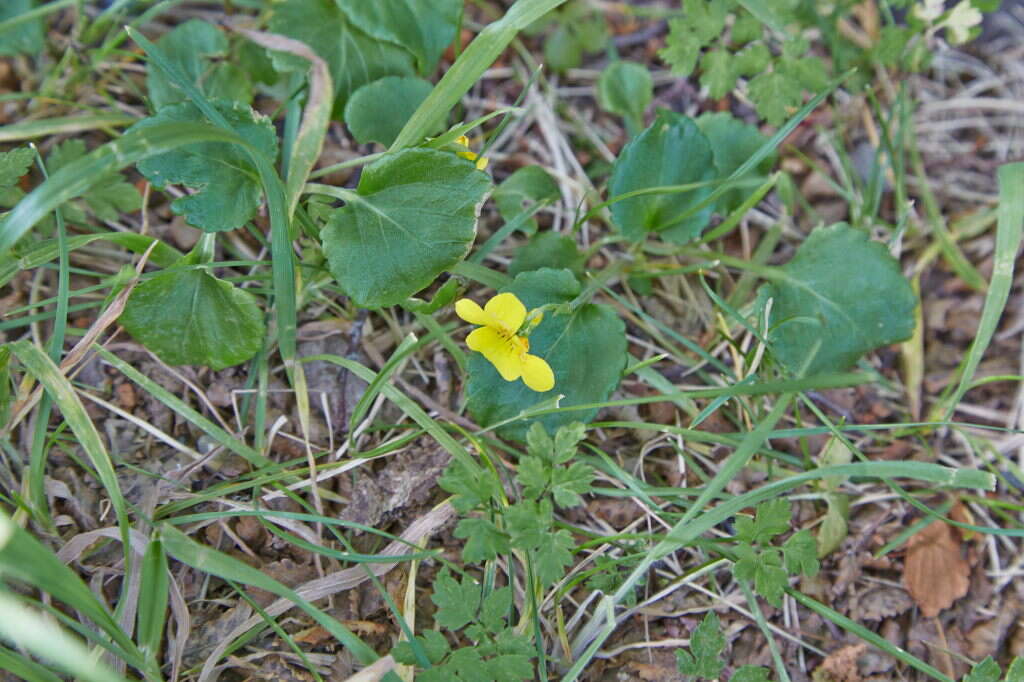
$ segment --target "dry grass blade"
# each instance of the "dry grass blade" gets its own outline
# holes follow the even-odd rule
[[[375,563],[352,567],[310,582],[295,590],[298,595],[311,602],[352,589],[369,579],[369,572],[379,578],[395,568],[397,564]],[[410,548],[420,544],[437,532],[455,517],[456,513],[450,502],[446,501],[412,523],[401,536],[401,541],[391,542],[380,552],[380,556],[397,556],[408,552]],[[218,661],[233,641],[263,621],[262,616],[254,616],[230,632],[211,654],[199,682],[207,682],[213,670],[212,661]],[[278,599],[265,609],[265,613],[272,617],[280,615],[295,606],[289,599]]]
[[[328,127],[333,98],[333,86],[326,62],[304,43],[284,36],[241,28],[233,29],[266,49],[285,52],[304,58],[310,62],[309,91],[300,128],[297,135],[286,181],[286,189],[289,215],[293,215],[307,178],[320,155]]]
[[[95,342],[120,316],[134,288],[140,282],[139,278],[152,251],[159,242],[154,241],[141,257],[135,268],[137,276],[128,283],[90,327],[84,335],[60,363],[59,368],[66,375],[86,354]],[[38,402],[42,395],[42,387],[31,388],[31,384],[27,383],[22,388],[22,397],[14,405],[11,411],[12,417],[2,433],[7,433],[23,420]]]
[[[679,649],[703,649],[696,625],[714,611],[724,680],[773,663],[772,680],[960,679],[987,655],[1005,668],[1019,648],[1024,463],[1024,274],[1018,266],[1024,207],[1024,50],[1024,0],[985,18],[983,38],[955,47],[945,27],[908,24],[877,2],[845,3],[830,16],[809,2],[793,17],[773,16],[765,0],[699,2],[710,21],[694,23],[690,3],[547,0],[392,2],[110,2],[84,13],[78,0],[0,2],[0,8],[43,5],[0,24],[0,214],[0,307],[0,515],[21,525],[0,528],[0,593],[29,606],[0,621],[0,679],[184,680],[255,679],[372,682],[422,679],[680,679]],[[517,275],[570,265],[585,300],[608,305],[625,325],[627,368],[579,431],[519,442],[470,407],[478,360],[447,300],[513,286]],[[322,230],[374,163],[410,146],[458,154],[462,134],[489,163],[493,195],[475,206],[475,241],[462,261],[414,296],[438,304],[362,309],[325,264]],[[886,246],[919,301],[913,338],[862,356],[849,374],[792,378],[780,367],[775,343],[781,298],[757,290],[820,226],[844,223]],[[269,325],[251,364],[224,368],[167,365],[140,341],[125,340],[116,322],[139,279],[178,266],[201,268],[254,298]],[[666,233],[629,236],[612,209],[617,164],[661,109],[690,120],[710,146],[714,196],[677,218],[703,222],[693,239],[679,244]],[[138,180],[137,161],[196,144],[231,145],[249,156],[265,199],[243,228],[200,238],[175,206],[202,192]],[[373,115],[403,130],[391,148],[352,135],[351,95],[383,78],[418,78],[417,92],[377,93]],[[624,117],[596,96],[617,62],[630,62],[651,77],[651,104]],[[209,119],[124,131],[158,104],[161,77]],[[141,211],[92,208],[114,172],[145,195]],[[20,618],[30,627],[54,623],[85,646],[46,654],[57,636],[17,649]],[[775,77],[793,80],[789,125],[769,125],[760,109]],[[3,156],[36,137],[50,181],[33,169],[8,182]],[[251,144],[222,101],[273,126],[261,144]],[[13,56],[6,40],[41,27],[40,51]],[[579,418],[579,404],[530,408],[553,420]],[[843,62],[858,63],[857,76],[821,92]],[[703,41],[686,76],[676,60],[693,38]],[[336,37],[350,29],[366,41],[338,55]],[[410,231],[432,208],[427,194],[409,210]],[[62,166],[56,152],[71,141],[86,157]],[[584,377],[613,353],[571,367]],[[544,172],[521,185],[508,181],[523,168]],[[992,18],[1013,19],[1013,26],[993,39]],[[142,255],[132,282],[118,273]],[[415,32],[433,43],[414,55]],[[68,221],[53,240],[55,210]],[[388,18],[392,4],[417,10]],[[945,493],[961,505],[933,505]],[[5,594],[10,579],[27,589]]]
[[[383,678],[387,673],[395,669],[397,664],[389,654],[388,656],[383,657],[373,664],[365,668],[356,674],[349,677],[345,682],[377,682]]]

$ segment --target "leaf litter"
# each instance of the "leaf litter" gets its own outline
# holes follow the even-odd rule
[[[911,538],[902,561],[873,562],[870,555],[902,530],[908,510],[896,500],[883,498],[853,507],[849,521],[853,539],[824,561],[824,579],[835,597],[833,608],[873,624],[892,641],[908,646],[916,640],[929,642],[921,654],[930,661],[941,635],[908,622],[907,593],[917,601],[921,614],[949,625],[944,644],[977,660],[1008,645],[1024,651],[1024,629],[1005,615],[1021,608],[1014,582],[983,600],[973,598],[970,563],[957,529],[936,521]],[[958,53],[945,56],[943,77],[914,84],[926,101],[918,128],[926,163],[943,201],[955,209],[993,191],[982,183],[983,173],[976,165],[961,166],[950,154],[968,144],[981,144],[986,156],[1013,155],[1020,138],[1010,125],[980,109],[981,124],[965,118],[964,111],[975,113],[960,95],[966,59]],[[926,401],[934,398],[951,376],[975,327],[981,297],[961,285],[942,263],[935,267],[922,291],[928,316]],[[417,472],[418,449],[403,457],[391,458],[358,474],[375,493],[366,520],[407,528],[406,520],[423,516],[435,501],[427,493],[433,464]],[[593,680],[600,672],[650,677],[673,667],[661,650],[641,647],[600,659]],[[1012,428],[1014,394],[994,384],[971,393],[963,411],[969,416]],[[190,640],[189,658],[225,636],[248,614],[238,605],[223,611],[196,609],[193,633],[201,629],[209,636]],[[819,663],[836,667],[836,675],[857,676],[856,647],[837,634],[809,627],[814,616],[801,612],[802,631],[816,633],[815,645],[833,652]],[[683,615],[635,618],[606,646],[671,640]],[[1010,316],[981,372],[992,375],[1019,371],[1020,320]],[[736,628],[747,621],[728,609],[721,615],[738,661],[766,663],[769,659],[750,631]],[[633,500],[604,500],[581,512],[620,528],[648,518]],[[877,402],[891,398],[875,393],[849,405],[857,424],[890,420],[890,414],[877,414]],[[576,116],[570,121],[559,120],[554,139],[566,135],[564,128],[578,120],[594,120],[600,117],[584,99],[569,100],[567,116]],[[509,156],[516,159],[538,151],[542,161],[554,166],[554,150],[532,142],[523,134],[516,139]],[[965,251],[987,277],[986,261],[991,250],[989,235],[966,238]],[[936,436],[935,448],[947,458],[970,458],[970,450],[950,436]],[[998,562],[990,570],[1012,572],[1017,543],[994,544]],[[1007,65],[992,51],[977,68],[1005,83]],[[560,88],[589,86],[595,78],[585,71],[567,75]],[[737,253],[744,253],[762,236],[755,219],[745,245],[738,240],[727,243]],[[79,531],[90,530],[90,509],[69,510],[69,518]],[[492,98],[507,99],[511,84],[492,79],[483,86]],[[616,441],[604,440],[612,452],[628,453],[636,442],[627,431]],[[972,610],[991,615],[958,634],[954,631]],[[69,477],[69,491],[86,506],[99,506],[93,496],[82,494]],[[798,506],[809,519],[820,517],[825,509],[802,501]],[[162,431],[188,431],[187,425],[163,417]],[[888,524],[876,524],[872,514],[882,508],[893,514]],[[236,531],[261,554],[269,550],[237,527]],[[659,291],[656,295],[674,305],[680,302],[679,292]],[[374,338],[385,358],[391,345],[383,335]],[[640,474],[652,474],[645,461],[636,460]],[[781,622],[782,614],[767,608],[769,620]],[[278,670],[285,680],[285,664],[267,666],[266,671]],[[858,492],[864,497],[881,491],[863,486]],[[845,556],[847,548],[860,546],[852,560]],[[808,674],[795,670],[792,679],[808,679]],[[160,458],[159,448],[151,448],[148,457]],[[715,600],[736,600],[727,591]],[[642,58],[651,47],[642,45],[637,54]],[[339,485],[338,490],[346,498],[352,490]],[[670,575],[671,567],[660,566],[662,577]],[[824,405],[827,412],[841,416],[834,406]],[[667,312],[665,317],[678,325],[679,318]],[[889,401],[900,411],[900,396]],[[844,574],[843,562],[857,567]],[[1018,296],[1008,309],[1020,309]],[[701,453],[706,464],[715,453]],[[598,124],[611,128],[615,124],[599,119]],[[898,586],[905,579],[908,593]],[[420,382],[426,391],[432,384]]]

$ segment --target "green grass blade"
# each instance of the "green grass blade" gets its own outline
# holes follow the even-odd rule
[[[782,495],[797,487],[826,477],[841,476],[867,478],[876,480],[886,478],[907,478],[953,488],[979,489],[990,491],[995,489],[995,477],[989,473],[975,470],[957,469],[926,462],[883,462],[873,461],[822,467],[773,482],[722,503],[691,521],[684,527],[680,524],[669,533],[666,541],[652,552],[661,557],[694,540],[702,534],[745,508]]]
[[[274,300],[279,348],[288,374],[295,390],[304,432],[308,432],[308,394],[301,365],[295,363],[297,320],[294,253],[291,248],[290,224],[285,187],[274,170],[272,161],[259,150],[243,143],[243,147],[257,167],[266,196],[271,226],[271,250],[273,270]],[[229,123],[200,91],[160,49],[137,31],[126,27],[128,34],[146,53],[151,63],[180,88],[207,118],[226,133],[236,137]]]
[[[334,97],[333,87],[326,62],[301,42],[281,36],[240,29],[241,34],[263,47],[273,50],[283,51],[302,57],[310,62],[309,90],[301,124],[292,146],[287,168],[286,197],[289,215],[293,215],[303,189],[316,162],[320,156],[329,124]]]
[[[52,526],[45,491],[46,442],[52,403],[49,396],[45,395],[39,405],[31,448],[28,481],[28,496],[31,507],[47,526]],[[63,350],[67,326],[69,301],[70,271],[68,237],[62,212],[58,207],[55,211],[58,259],[58,289],[54,314],[54,319],[48,354],[54,364],[59,364]],[[47,169],[37,149],[36,160],[44,178],[48,177]]]
[[[286,631],[239,585],[232,581],[227,582],[234,589],[241,599],[249,605],[264,621],[270,627],[280,640],[286,644],[301,661],[307,672],[313,675],[315,682],[323,682],[315,664],[311,661],[304,650],[296,643],[291,634]]]
[[[975,338],[961,366],[959,383],[955,392],[946,404],[945,417],[950,420],[956,407],[968,389],[984,353],[992,338],[1006,305],[1013,282],[1015,260],[1020,249],[1024,230],[1024,162],[1002,165],[998,170],[999,190],[999,205],[993,273],[987,292],[979,325]]]
[[[61,678],[41,665],[0,645],[0,670],[5,670],[28,682],[62,682]]]
[[[142,562],[137,620],[137,641],[142,652],[152,669],[159,670],[160,666],[157,656],[160,650],[168,605],[169,585],[169,572],[166,553],[160,540],[154,539],[149,542]]]
[[[780,654],[777,644],[750,584],[745,580],[738,580],[739,586],[743,594],[749,609],[752,614],[768,645],[775,668],[777,677],[779,682],[791,682]]]
[[[95,182],[106,174],[119,170],[140,160],[172,150],[183,145],[199,142],[227,142],[246,146],[243,140],[233,133],[206,124],[196,123],[173,123],[153,126],[142,130],[128,133],[116,140],[94,150],[80,159],[60,169],[21,200],[0,223],[0,254],[7,252],[15,243],[37,223],[62,204],[87,192]]]
[[[254,449],[238,440],[165,389],[156,382],[143,374],[114,354],[101,347],[96,347],[97,353],[113,366],[155,398],[164,404],[176,414],[182,417],[201,430],[218,444],[242,457],[255,467],[270,466],[274,463]]]
[[[157,244],[150,253],[149,262],[162,268],[171,266],[185,255],[179,251],[153,237],[127,232],[112,232],[107,233],[71,236],[67,241],[69,252],[97,241],[110,241],[138,254],[144,253],[153,243]],[[29,270],[50,262],[59,256],[60,248],[57,239],[50,239],[27,245],[16,257],[6,254],[0,254],[0,287],[6,284],[21,270]]]
[[[922,204],[934,235],[947,262],[954,271],[963,281],[976,290],[981,291],[985,290],[985,281],[983,277],[967,258],[956,243],[949,231],[938,200],[932,191],[928,180],[922,157],[917,147],[916,136],[912,134],[909,138],[911,160],[917,180]]]
[[[31,584],[85,616],[110,638],[113,643],[106,643],[98,636],[97,641],[134,667],[144,669],[145,659],[108,610],[78,576],[51,551],[0,511],[0,575],[13,578]]]
[[[461,276],[494,289],[500,289],[510,285],[512,282],[512,278],[505,274],[478,264],[464,261],[454,266],[451,271],[455,275]]]
[[[4,639],[24,648],[77,678],[89,682],[126,682],[124,678],[96,660],[90,651],[78,640],[63,630],[50,618],[20,602],[8,593],[0,592],[0,634]]]
[[[664,548],[668,545],[677,548],[681,545],[673,537],[682,530],[694,527],[694,521],[702,522],[726,505],[722,503],[710,512],[704,510],[705,505],[714,500],[725,487],[746,464],[770,436],[776,424],[782,417],[792,400],[793,394],[789,393],[781,396],[771,411],[758,425],[755,429],[747,434],[739,446],[727,460],[714,477],[703,489],[701,493],[683,516],[669,532],[668,537],[652,549],[623,582],[611,597],[614,605],[622,602],[641,578],[645,577],[652,564],[667,553]],[[590,626],[583,629],[572,647],[575,654],[586,646],[593,633],[593,626],[596,621],[591,621]]]
[[[490,67],[520,31],[565,2],[565,0],[518,0],[505,14],[502,18],[486,26],[446,72],[442,79],[405,125],[389,150],[394,151],[407,147],[419,145],[430,132],[443,123],[444,119],[461,98],[479,79],[486,69]]]
[[[54,404],[60,409],[64,420],[71,428],[80,445],[89,458],[107,494],[116,516],[125,555],[125,570],[128,574],[132,563],[129,537],[130,523],[127,505],[121,491],[113,463],[94,425],[68,379],[45,353],[27,341],[22,340],[7,345],[11,352],[22,364],[27,372],[37,379],[45,389]]]
[[[49,357],[57,365],[60,361],[64,344],[67,325],[70,283],[69,245],[67,232],[63,214],[58,207],[55,212],[58,258],[58,288],[54,323],[50,340]],[[44,178],[48,178],[48,172],[37,149],[36,154],[38,165],[43,174]]]
[[[707,243],[724,236],[734,229],[753,207],[757,205],[769,191],[775,187],[782,175],[781,171],[773,174],[750,194],[744,201],[725,218],[723,222],[696,241],[700,244]]]
[[[389,384],[385,383],[379,387],[382,393],[430,435],[455,458],[471,471],[476,471],[480,468],[474,457],[417,404],[402,392]],[[349,359],[333,355],[318,355],[303,358],[303,362],[322,361],[333,363],[344,367],[368,383],[374,382],[377,374],[359,363]]]
[[[864,641],[868,642],[893,657],[941,682],[955,682],[938,670],[910,654],[901,648],[895,646],[889,641],[825,605],[798,591],[787,587],[786,591],[791,597],[804,606],[853,634]]]
[[[413,352],[421,346],[414,335],[409,334],[401,342],[383,366],[374,379],[367,387],[352,411],[348,426],[350,437],[355,430],[357,425],[363,418],[373,401],[379,393],[383,384],[390,379],[391,375],[397,370],[402,362]]]
[[[588,664],[598,652],[601,645],[616,630],[615,603],[610,595],[606,595],[599,603],[597,609],[604,621],[598,636],[583,652],[574,663],[570,669],[562,678],[561,682],[576,682]]]
[[[0,127],[0,142],[6,143],[32,139],[58,134],[67,135],[101,129],[126,127],[136,122],[137,118],[129,116],[114,114],[83,114],[16,123]]]
[[[79,0],[54,0],[40,6],[0,22],[0,32],[5,32],[17,27],[23,23],[47,16],[49,14],[59,10],[76,4]]]
[[[686,220],[693,215],[707,207],[712,205],[731,188],[730,183],[739,179],[756,168],[759,163],[770,155],[797,126],[801,123],[824,101],[827,96],[847,79],[854,71],[849,71],[836,78],[820,93],[815,96],[795,114],[745,162],[737,168],[725,179],[703,200],[680,214],[673,223],[665,226],[661,231],[666,230]]]
[[[702,534],[746,508],[783,495],[793,489],[810,482],[833,476],[852,476],[876,479],[904,477],[956,488],[978,488],[993,491],[996,477],[986,472],[950,468],[923,462],[867,462],[819,468],[764,485],[757,489],[722,502],[710,510],[704,510],[702,505],[712,498],[705,492],[717,488],[723,478],[720,471],[685,515],[669,532],[665,539],[649,551],[643,560],[612,597],[619,603],[653,563],[680,548],[691,544]],[[782,411],[774,410],[747,437],[721,470],[734,469],[728,465],[734,460],[739,461],[748,450],[752,455],[765,439],[774,435],[768,426],[781,417]],[[584,628],[574,644],[574,651],[584,647],[600,624],[592,620],[590,627]]]
[[[166,523],[161,526],[160,535],[169,553],[180,561],[199,570],[233,581],[258,587],[293,602],[346,647],[365,666],[377,660],[378,656],[373,650],[343,625],[301,597],[295,592],[257,569],[214,549],[199,544],[171,525]]]
[[[821,390],[862,385],[873,380],[868,375],[854,373],[840,373],[793,379],[775,380],[753,383],[751,377],[741,382],[718,388],[697,389],[685,391],[673,391],[663,394],[577,405],[563,408],[561,407],[532,413],[536,415],[553,414],[587,409],[629,406],[662,402],[668,400],[715,398],[731,398],[743,395],[765,395],[810,390]]]

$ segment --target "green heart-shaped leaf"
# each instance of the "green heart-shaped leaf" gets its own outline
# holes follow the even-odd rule
[[[743,122],[727,112],[702,114],[695,122],[710,142],[713,152],[715,169],[719,178],[727,178],[765,144],[766,140],[755,126]],[[738,207],[749,196],[749,191],[742,188],[735,188],[726,191],[718,200],[716,208],[718,212],[724,215]],[[741,177],[745,179],[764,177],[769,173],[776,160],[776,156],[773,152],[753,169]]]
[[[200,19],[192,19],[176,27],[161,37],[156,43],[170,62],[207,96],[245,102],[251,101],[251,83],[247,73],[226,62],[215,62],[214,58],[227,56],[229,47],[228,39],[216,26]],[[154,109],[158,110],[165,106],[189,100],[187,95],[159,69],[151,68],[147,74],[147,85],[150,101]]]
[[[253,217],[261,202],[262,188],[258,172],[245,150],[236,145],[216,142],[205,142],[187,145],[170,152],[145,159],[138,164],[138,169],[154,186],[161,188],[171,183],[181,184],[198,190],[194,194],[176,199],[171,205],[173,212],[183,216],[190,225],[211,232],[231,230],[242,226]],[[232,126],[236,133],[272,160],[277,156],[277,139],[275,130],[269,118],[255,112],[249,107],[238,102],[215,101],[214,105]],[[205,121],[204,116],[195,105],[186,102],[163,108],[156,114],[132,126],[132,131],[163,123]]]
[[[429,74],[436,66],[442,53],[454,40],[463,6],[462,0],[374,0],[370,2],[352,2],[340,3],[345,13],[362,31],[378,39],[400,45],[415,55],[420,73]]]
[[[211,275],[204,269],[185,265],[169,269],[140,284],[133,291],[118,321],[132,336],[167,363],[173,365],[204,365],[217,370],[242,363],[256,354],[262,345],[265,331],[262,311],[253,295]]]
[[[586,257],[579,249],[576,240],[569,236],[549,231],[535,233],[527,243],[517,249],[516,254],[508,269],[510,275],[514,276],[520,273],[545,268],[568,269],[579,279],[582,275]]]
[[[917,298],[901,272],[899,264],[882,244],[870,241],[866,233],[841,223],[815,230],[800,247],[792,261],[777,269],[762,293],[773,299],[768,340],[774,356],[792,372],[811,374],[846,371],[868,351],[910,338],[914,328],[914,314]]]
[[[44,49],[45,25],[42,16],[37,18],[17,25],[0,32],[0,56],[9,56],[21,54],[36,55]],[[32,10],[37,3],[32,0],[4,0],[0,5],[0,22],[17,17]]]
[[[398,44],[378,39],[358,28],[333,0],[286,0],[276,5],[270,23],[270,31],[302,41],[327,62],[335,89],[335,117],[340,117],[350,96],[361,86],[389,75],[416,75],[413,54]],[[304,73],[309,69],[307,60],[274,52],[274,64],[280,70],[294,69]],[[375,4],[375,2],[345,4]]]
[[[433,84],[416,77],[389,76],[360,87],[349,100],[345,108],[344,119],[355,139],[361,144],[377,142],[387,147],[392,144],[408,120],[433,89]]]
[[[476,169],[474,164],[451,153],[427,149],[410,149],[384,157],[364,170],[356,193],[351,193],[348,204],[334,213],[322,233],[323,245],[331,271],[345,291],[360,307],[374,308],[400,303],[433,282],[438,275],[464,259],[475,237],[478,209],[491,185],[489,176]]]
[[[608,112],[627,118],[639,119],[653,99],[653,80],[647,68],[639,63],[623,61],[615,61],[603,71],[597,85],[597,93],[600,106]]]
[[[523,213],[530,210],[534,204],[543,201],[553,201],[559,197],[559,187],[549,173],[539,166],[526,166],[515,171],[498,186],[493,193],[492,197],[505,221],[511,223]],[[533,217],[523,224],[523,231],[533,233],[537,228],[537,222]]]
[[[714,161],[710,143],[691,118],[661,109],[655,121],[623,149],[614,165],[609,186],[610,199],[637,190],[707,181],[715,177]],[[616,202],[610,208],[617,227],[631,240],[640,241],[650,232],[659,232],[662,239],[676,243],[684,243],[697,237],[708,224],[713,207],[706,207],[680,221],[682,214],[705,199],[711,192],[711,186],[687,191],[642,195]]]
[[[546,360],[554,372],[556,384],[551,391],[540,393],[531,390],[521,381],[506,382],[480,353],[472,353],[468,366],[467,407],[478,423],[486,426],[512,417],[543,400],[559,394],[564,395],[561,407],[605,401],[619,383],[626,361],[625,325],[612,308],[605,305],[588,303],[581,306],[572,313],[562,314],[548,313],[530,336],[530,353]],[[518,275],[510,286],[502,290],[514,293],[529,310],[546,304],[570,302],[580,293],[580,285],[569,270],[542,269]],[[551,432],[567,423],[591,420],[598,410],[588,409],[553,414],[513,423],[499,430],[504,435],[523,441],[530,425],[537,420]]]

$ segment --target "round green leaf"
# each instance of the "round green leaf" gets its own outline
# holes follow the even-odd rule
[[[817,532],[817,558],[823,558],[837,549],[847,537],[848,533],[849,500],[847,496],[837,493],[827,493],[826,498],[828,505],[827,512]]]
[[[521,381],[506,382],[480,353],[472,353],[468,366],[467,407],[478,423],[486,426],[512,417],[543,400],[560,394],[565,396],[559,405],[563,407],[605,401],[618,385],[626,362],[625,325],[612,308],[605,305],[588,303],[571,313],[559,314],[549,313],[530,336],[530,353],[546,360],[555,374],[555,387],[545,394],[532,391]],[[551,303],[567,303],[580,293],[580,285],[569,270],[542,269],[518,275],[510,286],[502,290],[513,292],[529,310]],[[596,408],[554,414],[513,423],[499,430],[503,435],[523,440],[530,425],[537,420],[552,433],[561,425],[577,421],[588,422],[597,413]]]
[[[8,56],[22,54],[35,55],[43,51],[45,36],[45,21],[40,17],[20,24],[0,32],[0,56]],[[0,22],[17,17],[32,10],[37,3],[32,0],[4,0],[0,5]]]
[[[335,90],[335,116],[340,117],[350,96],[363,85],[390,75],[415,75],[415,67],[412,53],[397,44],[377,39],[356,27],[334,0],[286,0],[275,5],[270,24],[270,31],[304,42],[327,63]],[[275,67],[281,70],[298,70],[304,73],[308,70],[308,61],[275,51],[273,55]]]
[[[542,201],[553,201],[559,197],[559,187],[549,173],[539,166],[526,166],[515,171],[496,188],[492,196],[502,217],[508,222],[512,222],[522,213],[530,210],[535,203]],[[532,233],[537,229],[536,219],[530,218],[523,226],[523,230]]]
[[[615,61],[603,71],[597,85],[598,102],[604,110],[622,117],[640,119],[653,97],[653,80],[647,68],[638,63],[625,61]]]
[[[217,370],[242,363],[258,353],[265,335],[263,313],[253,295],[213,276],[203,269],[188,266],[171,268],[138,285],[133,291],[118,322],[136,339],[170,365],[205,365]]]
[[[246,104],[252,104],[252,79],[247,71],[240,66],[226,62],[219,62],[211,68],[208,74],[201,82],[202,90],[208,97],[232,100]]]
[[[338,3],[352,22],[364,32],[378,39],[399,45],[415,54],[420,73],[427,74],[435,68],[443,52],[454,40],[463,7],[462,0],[374,0]]]
[[[710,143],[691,118],[661,109],[652,125],[624,147],[614,165],[609,186],[610,198],[643,189],[701,182],[715,178],[714,161]],[[611,205],[612,216],[617,227],[631,240],[641,241],[648,232],[660,232],[663,239],[676,243],[684,243],[697,237],[708,224],[713,207],[706,207],[683,220],[679,220],[680,215],[705,199],[712,191],[709,186],[688,191],[642,195],[619,201]]]
[[[553,70],[563,72],[573,68],[577,68],[582,62],[583,48],[565,24],[559,24],[555,30],[544,42],[544,50],[545,64]]]
[[[519,248],[509,267],[509,274],[514,276],[520,273],[543,268],[568,269],[578,278],[582,276],[586,256],[580,252],[575,239],[569,236],[549,231],[535,233],[527,243]]]
[[[789,263],[777,269],[763,293],[773,299],[768,340],[774,356],[792,372],[809,375],[848,370],[868,351],[910,338],[914,328],[917,298],[901,272],[899,264],[882,244],[871,241],[865,232],[841,223],[813,231]]]
[[[170,62],[207,96],[247,102],[251,99],[251,83],[247,73],[225,62],[215,63],[213,59],[226,56],[229,48],[228,40],[222,31],[211,23],[198,19],[192,19],[176,27],[161,37],[156,43]],[[159,69],[151,68],[147,74],[147,87],[151,104],[155,110],[187,100],[188,96]]]
[[[475,237],[478,210],[490,186],[490,177],[476,169],[474,164],[451,153],[427,149],[408,149],[381,159],[364,170],[356,193],[352,193],[346,206],[334,212],[322,234],[323,246],[332,273],[345,291],[359,307],[375,308],[400,303],[427,286],[442,272],[452,267],[466,256]]]
[[[203,142],[184,146],[170,152],[150,157],[138,163],[138,169],[157,189],[173,183],[196,189],[194,194],[176,199],[171,205],[173,212],[183,216],[189,224],[208,232],[226,231],[241,227],[254,216],[261,202],[262,192],[258,171],[245,150],[236,145],[217,142]],[[237,102],[214,101],[214,105],[240,137],[272,159],[277,156],[277,137],[270,119]],[[162,108],[158,113],[135,124],[130,131],[171,122],[203,122],[206,118],[190,101]]]
[[[416,77],[389,76],[360,87],[349,100],[345,108],[344,119],[355,139],[361,144],[377,142],[387,147],[392,144],[408,120],[433,89],[433,84]]]
[[[756,127],[743,122],[727,112],[702,114],[695,122],[708,139],[713,151],[715,169],[719,178],[727,178],[761,148],[767,141]],[[751,190],[735,188],[727,191],[719,198],[716,208],[719,213],[727,214],[743,203]],[[774,152],[741,178],[749,179],[767,176],[777,159]]]

